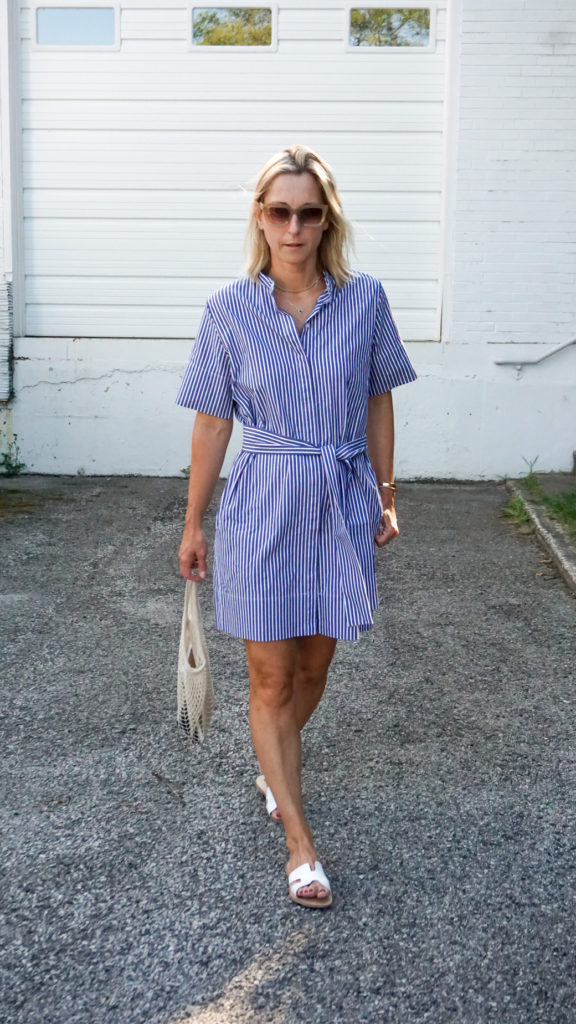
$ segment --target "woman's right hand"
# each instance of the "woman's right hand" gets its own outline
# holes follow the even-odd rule
[[[185,527],[178,555],[181,575],[186,579],[197,581],[206,578],[208,545],[202,529]]]

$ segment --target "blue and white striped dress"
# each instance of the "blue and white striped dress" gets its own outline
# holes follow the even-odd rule
[[[266,641],[320,633],[343,640],[356,640],[373,626],[372,612],[378,605],[375,575],[375,536],[382,512],[376,478],[366,450],[368,398],[417,378],[394,322],[384,289],[377,278],[359,271],[340,289],[328,272],[324,272],[326,286],[299,335],[293,317],[275,304],[273,279],[262,272],[256,284],[246,276],[212,293],[207,303],[175,403],[218,417],[237,417],[243,425],[243,446],[232,464],[216,516],[213,561],[215,628],[241,638]]]

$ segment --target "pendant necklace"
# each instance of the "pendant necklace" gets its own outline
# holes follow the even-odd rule
[[[302,294],[308,292],[321,280],[322,276],[321,274],[308,288],[299,291],[295,291],[283,288],[275,284],[276,290],[290,294]],[[297,312],[300,314],[304,313],[304,308],[297,308]]]

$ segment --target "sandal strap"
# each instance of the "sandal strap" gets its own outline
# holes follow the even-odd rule
[[[277,809],[277,804],[272,792],[269,786],[267,786],[266,791],[266,809],[269,815],[271,815],[273,811]]]
[[[316,860],[314,869],[311,868],[308,862],[306,862],[292,871],[288,877],[289,887],[293,895],[297,895],[298,889],[308,885],[315,881],[319,882],[322,886],[331,891],[330,883],[323,869],[321,862]]]

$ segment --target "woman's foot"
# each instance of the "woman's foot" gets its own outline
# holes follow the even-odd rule
[[[297,848],[291,854],[286,866],[287,876],[294,870],[304,864],[309,864],[310,868],[314,869],[317,860],[314,848],[309,846]],[[296,891],[296,895],[301,898],[314,899],[323,902],[330,894],[330,890],[317,881],[314,881],[309,884],[299,887]]]

